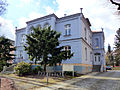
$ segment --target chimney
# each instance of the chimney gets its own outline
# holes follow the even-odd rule
[[[102,30],[103,33],[104,28],[101,28]]]
[[[80,12],[82,15],[82,12],[83,8],[80,8]]]
[[[64,18],[66,15],[68,14],[64,14]]]
[[[17,30],[17,27],[15,27],[15,30]]]

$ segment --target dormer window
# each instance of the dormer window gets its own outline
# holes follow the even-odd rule
[[[66,26],[65,24],[65,36],[67,36],[71,35],[71,24],[67,24]]]

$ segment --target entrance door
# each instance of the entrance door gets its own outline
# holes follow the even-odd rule
[[[101,65],[101,60],[100,55],[95,55],[94,60],[94,65]]]

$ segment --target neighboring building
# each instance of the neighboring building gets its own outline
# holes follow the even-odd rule
[[[92,47],[93,45],[93,51],[94,55],[93,64],[93,68],[97,68],[93,70],[95,70],[100,71],[101,67],[103,68],[103,66],[104,68],[106,63],[105,60],[105,56],[104,43],[104,35],[103,31],[93,31],[92,42],[93,42]],[[101,65],[102,65],[102,66],[101,66]]]
[[[51,14],[43,17],[32,20],[27,22],[27,27],[25,28],[20,29],[16,29],[16,44],[15,42],[16,50],[16,58],[15,63],[17,63],[23,61],[30,62],[26,51],[24,51],[24,49],[23,45],[25,44],[26,40],[25,34],[26,35],[31,33],[31,28],[32,26],[37,27],[39,26],[43,28],[43,27],[52,26],[50,27],[58,32],[61,32],[61,37],[59,38],[60,44],[60,46],[65,46],[65,50],[71,50],[71,52],[74,52],[74,56],[72,58],[62,62],[63,64],[74,65],[74,70],[78,72],[86,73],[87,72],[91,72],[92,70],[92,66],[95,65],[100,65],[104,66],[105,65],[104,48],[104,35],[103,31],[101,32],[96,33],[91,31],[90,27],[91,25],[89,19],[84,17],[83,13],[79,13],[75,14],[67,16],[65,15],[64,17],[58,18],[55,14]],[[94,60],[96,56],[99,60]],[[99,53],[99,57],[98,55],[95,55]],[[95,47],[98,46],[98,48]]]
[[[12,44],[13,45],[9,47],[13,48],[14,47],[15,41],[9,39]],[[13,63],[13,59],[6,62],[13,64],[11,63]],[[10,54],[15,54],[15,51],[11,51]],[[14,56],[10,56],[13,58],[14,58]]]

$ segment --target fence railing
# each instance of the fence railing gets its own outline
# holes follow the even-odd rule
[[[38,75],[41,76],[47,76],[47,75],[51,77],[63,77],[63,73],[61,72],[40,72],[39,70]]]

